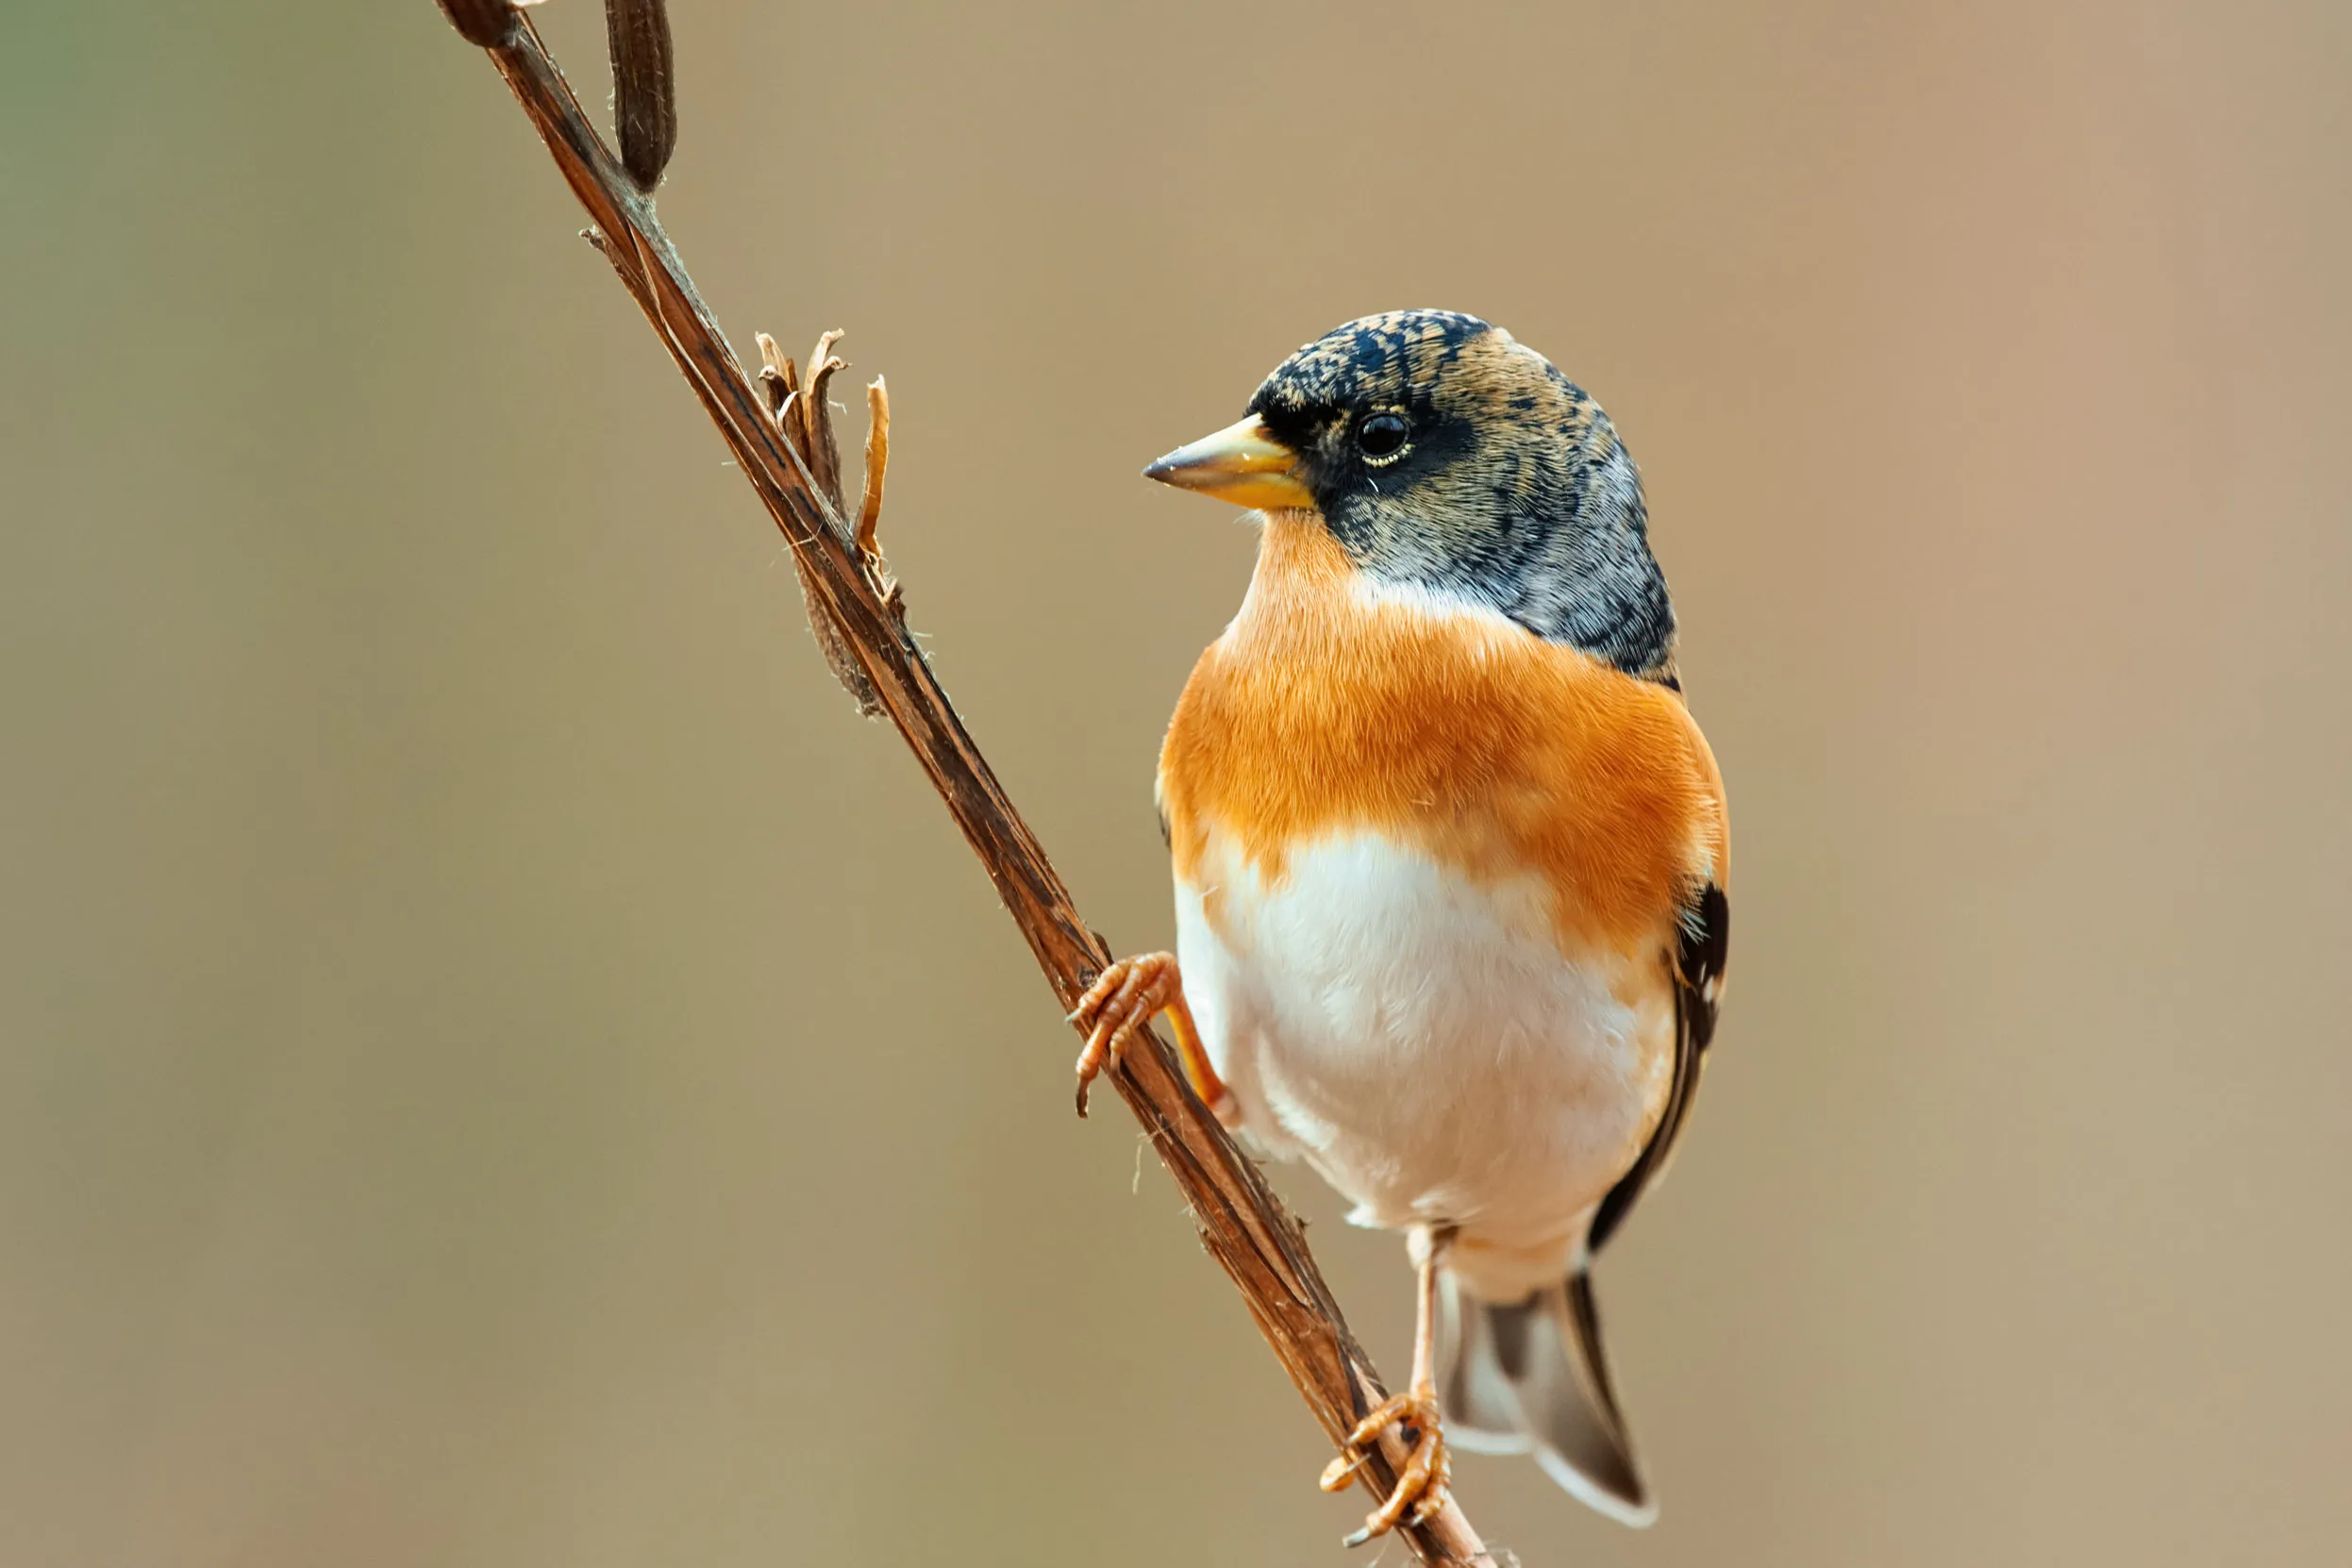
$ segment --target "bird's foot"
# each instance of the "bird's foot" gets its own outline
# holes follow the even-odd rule
[[[1106,1067],[1118,1065],[1127,1045],[1149,1020],[1164,1010],[1172,1014],[1183,1066],[1194,1091],[1214,1115],[1230,1127],[1238,1110],[1232,1094],[1214,1071],[1200,1042],[1184,997],[1177,962],[1172,954],[1159,952],[1114,961],[1103,970],[1069,1014],[1069,1021],[1089,1032],[1076,1063],[1076,1109],[1081,1118],[1087,1114],[1091,1085]]]
[[[1368,1451],[1391,1426],[1399,1426],[1412,1450],[1391,1493],[1366,1519],[1361,1528],[1345,1538],[1344,1545],[1360,1545],[1402,1525],[1419,1526],[1439,1511],[1450,1500],[1450,1463],[1433,1388],[1419,1385],[1390,1397],[1362,1419],[1342,1445],[1341,1453],[1325,1470],[1319,1483],[1325,1492],[1341,1492],[1353,1483]]]

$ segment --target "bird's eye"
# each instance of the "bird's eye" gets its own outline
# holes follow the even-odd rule
[[[1393,459],[1404,452],[1410,432],[1406,421],[1394,414],[1381,413],[1364,420],[1357,426],[1356,439],[1359,449],[1367,459],[1376,463]]]

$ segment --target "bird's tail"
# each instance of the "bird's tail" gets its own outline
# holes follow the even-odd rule
[[[1588,1272],[1579,1262],[1563,1282],[1543,1288],[1517,1304],[1496,1304],[1473,1297],[1450,1271],[1441,1276],[1436,1353],[1438,1393],[1449,1442],[1468,1451],[1532,1452],[1550,1477],[1589,1506],[1629,1526],[1645,1526],[1656,1519],[1656,1504],[1638,1466],[1613,1389]]]

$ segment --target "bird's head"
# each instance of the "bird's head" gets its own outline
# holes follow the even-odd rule
[[[1258,388],[1243,420],[1152,463],[1145,475],[1249,508],[1312,511],[1359,570],[1381,583],[1416,588],[1507,615],[1540,635],[1573,643],[1636,675],[1670,672],[1674,626],[1663,581],[1648,550],[1640,478],[1605,412],[1543,358],[1499,328],[1462,313],[1415,309],[1364,317],[1335,329],[1293,353]]]

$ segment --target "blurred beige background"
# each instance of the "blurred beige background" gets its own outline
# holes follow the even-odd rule
[[[880,8],[680,4],[684,137],[660,209],[738,344],[846,325],[857,374],[889,373],[899,416],[887,542],[950,689],[1098,926],[1129,948],[1171,932],[1149,789],[1158,733],[1192,659],[1238,603],[1254,546],[1231,514],[1138,479],[1154,455],[1226,421],[1291,346],[1366,309],[1443,304],[1505,323],[1601,396],[1644,466],[1696,706],[1728,774],[1738,831],[1736,980],[1693,1140],[1603,1271],[1622,1375],[1666,1511],[1646,1536],[1600,1522],[1513,1461],[1465,1460],[1460,1492],[1491,1537],[1540,1564],[2339,1564],[2352,1548],[2346,892],[2352,384],[2352,12],[2340,5],[1414,7]],[[1324,1445],[1121,1116],[1070,1117],[1071,1037],[985,880],[891,732],[858,722],[809,642],[784,553],[490,69],[423,0],[349,5],[18,7],[0,26],[0,1564],[1333,1564],[1361,1502],[1314,1493]],[[1393,1370],[1410,1334],[1402,1253],[1286,1171],[1359,1328]],[[605,94],[597,9],[553,0],[542,25],[592,103]],[[831,137],[831,160],[800,173],[774,155],[786,116]]]

